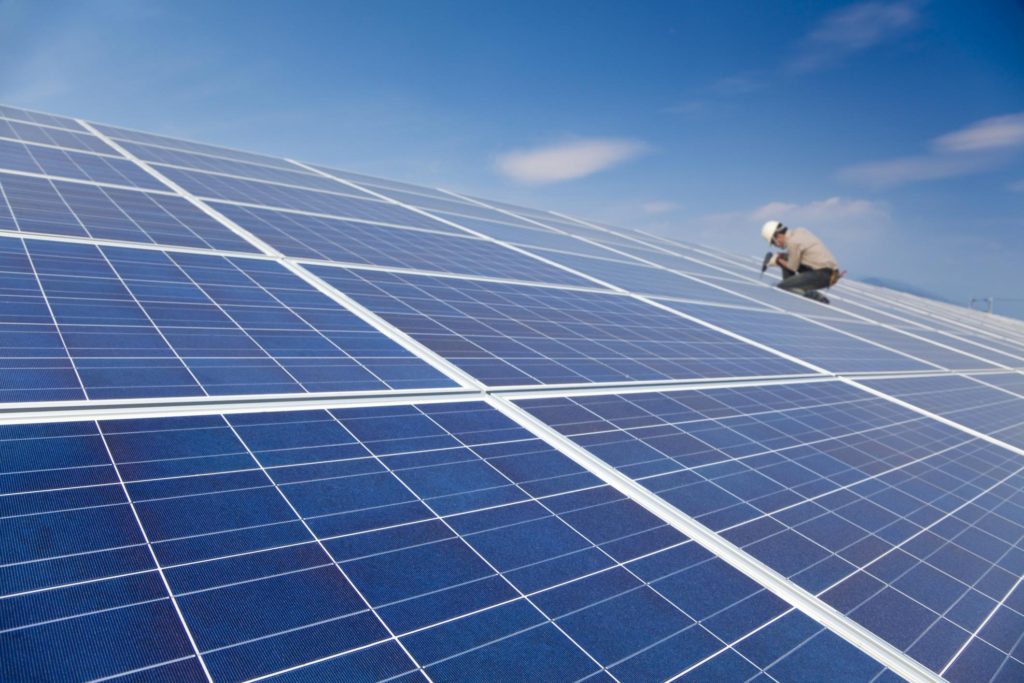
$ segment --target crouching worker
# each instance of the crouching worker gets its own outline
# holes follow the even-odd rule
[[[834,256],[814,234],[805,228],[789,229],[778,221],[767,221],[762,228],[762,236],[774,247],[785,250],[781,253],[766,257],[765,266],[777,265],[781,268],[783,277],[778,287],[826,304],[830,301],[818,290],[830,287],[838,280],[841,274]]]

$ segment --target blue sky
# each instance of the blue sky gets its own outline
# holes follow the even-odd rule
[[[763,251],[757,228],[767,217],[809,227],[824,237],[853,276],[896,279],[962,303],[972,296],[997,296],[997,310],[1023,317],[1024,284],[1024,6],[1013,0],[825,2],[431,2],[224,3],[0,0],[0,102],[243,148],[560,211],[756,255]]]

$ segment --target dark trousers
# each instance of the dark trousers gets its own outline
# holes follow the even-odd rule
[[[783,278],[777,286],[782,289],[802,293],[830,287],[833,270],[828,268],[813,269],[805,265],[800,265],[797,271],[782,267]]]

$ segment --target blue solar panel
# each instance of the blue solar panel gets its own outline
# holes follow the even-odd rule
[[[664,301],[662,303],[682,312],[809,362],[831,372],[874,372],[930,370],[935,367],[810,321],[781,313]]]
[[[305,187],[330,191],[344,191],[345,186],[335,180],[312,174],[296,165],[290,170],[285,170],[277,166],[271,166],[187,151],[136,143],[122,140],[119,144],[135,156],[143,161],[198,170],[295,185]]]
[[[582,286],[593,284],[568,272],[489,241],[416,230],[396,228],[331,218],[218,203],[210,203],[222,214],[284,254],[291,257],[476,275]]]
[[[537,253],[563,265],[570,267],[628,291],[641,294],[667,296],[693,300],[743,306],[762,307],[759,303],[736,295],[725,290],[707,285],[697,280],[662,269],[638,264],[627,263],[622,260],[598,259],[575,255],[551,253],[537,250]]]
[[[993,364],[981,358],[966,355],[951,348],[947,348],[903,333],[899,330],[856,320],[829,319],[829,324],[843,331],[903,352],[922,360],[927,361],[948,369],[994,369]]]
[[[135,142],[148,145],[166,147],[170,149],[182,150],[219,157],[291,170],[295,170],[295,165],[287,160],[203,143],[182,140],[159,135],[100,124],[94,124],[97,130],[115,140]]]
[[[87,184],[0,173],[0,229],[49,234],[165,245],[252,252],[257,250],[245,240],[183,198],[174,195],[153,193]]]
[[[17,142],[0,138],[0,168],[59,177],[149,189],[168,190],[165,186],[148,173],[129,160],[111,156],[105,156]]]
[[[1004,619],[986,638],[974,632],[1016,591],[1016,582],[1024,568],[1024,552],[1017,546],[1024,537],[1024,465],[1019,456],[847,386],[826,382],[798,386],[533,400],[519,404],[620,471],[933,670],[960,680],[977,669],[961,659],[970,648],[988,648],[1015,672],[1024,671],[1015,647],[1020,628]]]
[[[989,434],[1015,446],[1024,448],[1024,396],[1010,391],[985,385],[988,375],[981,375],[978,382],[962,376],[944,376],[866,381],[867,385],[919,407],[947,418],[970,428]]]
[[[217,680],[242,680],[283,671],[305,680],[383,679],[422,671],[437,681],[476,678],[484,669],[545,680],[614,675],[619,680],[665,679],[689,671],[690,681],[709,671],[779,672],[781,655],[791,650],[873,676],[881,667],[607,486],[508,419],[480,402],[451,404],[13,426],[0,428],[0,451],[18,443],[17,458],[3,460],[3,538],[17,538],[0,570],[4,609],[0,644],[5,678],[95,679],[134,671],[176,680],[200,680],[203,667]],[[69,645],[60,658],[51,656],[56,643]]]
[[[1024,460],[999,442],[1024,446],[1024,326],[844,280],[831,308],[776,289],[774,276],[756,280],[758,260],[536,210],[257,154],[0,106],[0,407],[8,417],[0,426],[0,680],[334,681],[563,680],[612,681],[893,681],[927,670],[954,682],[1024,680]],[[833,374],[854,373],[880,396]],[[953,420],[951,424],[914,410],[893,397]],[[476,377],[483,391],[455,377]],[[611,292],[589,276],[630,293]]]
[[[452,382],[274,262],[12,239],[1,241],[5,296],[3,397],[6,401],[308,392],[451,386]]]
[[[72,119],[65,117],[44,113],[31,111],[6,105],[0,105],[0,116],[23,121],[31,122],[43,125],[53,126],[75,131],[80,131],[84,130],[81,125]]]
[[[13,140],[57,146],[72,150],[88,151],[106,154],[115,154],[113,148],[95,136],[88,133],[71,131],[53,127],[36,125],[19,121],[0,118],[0,137],[5,137]]]
[[[448,360],[491,386],[507,385],[678,379],[806,373],[803,367],[629,297],[601,293],[327,267],[311,266],[312,271]]]
[[[460,230],[395,204],[368,197],[359,197],[352,194],[337,194],[257,181],[167,167],[161,167],[161,173],[194,195],[206,198],[246,203],[277,208],[298,210],[401,226],[409,226],[462,234]],[[337,192],[348,190],[343,185],[337,184]],[[351,188],[350,193],[359,192]]]
[[[526,247],[538,247],[559,251],[602,256],[607,256],[611,254],[607,249],[566,235],[543,229],[538,226],[529,227],[514,225],[504,222],[484,220],[462,216],[439,214],[437,214],[470,229],[493,238]]]

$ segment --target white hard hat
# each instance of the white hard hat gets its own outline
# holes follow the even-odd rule
[[[767,241],[771,243],[776,232],[780,229],[784,227],[780,221],[772,220],[764,223],[761,230],[762,237]]]

